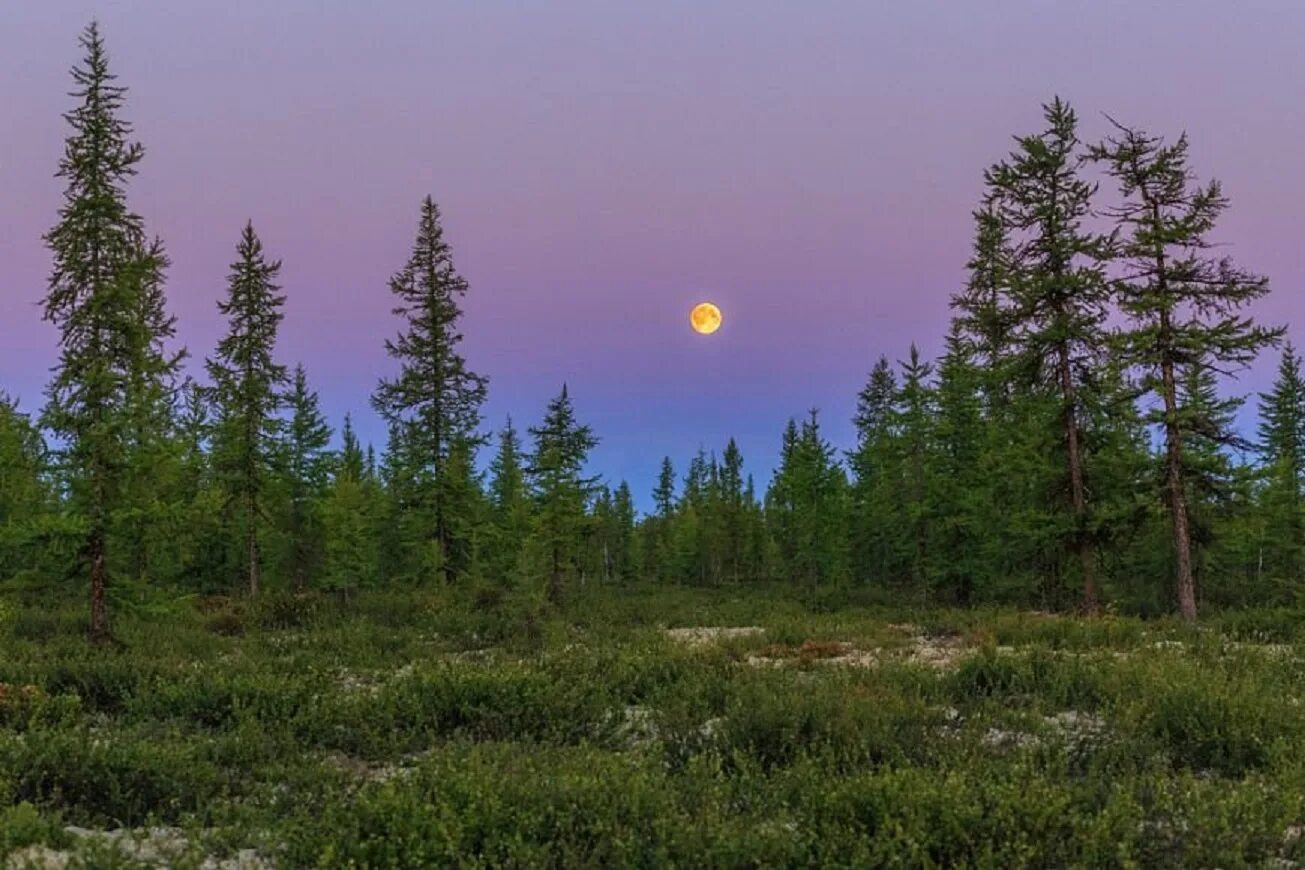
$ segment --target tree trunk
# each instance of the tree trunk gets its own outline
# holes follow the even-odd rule
[[[1087,504],[1076,412],[1076,400],[1067,348],[1062,347],[1059,354],[1059,374],[1064,405],[1064,423],[1070,479],[1071,497],[1075,520],[1073,547],[1080,559],[1083,577],[1083,611],[1089,615],[1096,615],[1100,608],[1099,595],[1096,587],[1093,554],[1085,538],[1085,528],[1087,517]]]
[[[256,514],[256,505],[251,501],[250,508],[249,525],[246,532],[247,553],[249,572],[248,576],[249,588],[250,597],[256,597],[259,590],[259,562],[256,527],[254,521]]]
[[[1197,614],[1197,608],[1193,575],[1188,511],[1183,476],[1183,463],[1181,434],[1177,421],[1176,391],[1173,365],[1166,361],[1162,366],[1165,413],[1166,451],[1166,474],[1176,566],[1177,597],[1181,614],[1186,621],[1195,621]]]
[[[100,645],[110,642],[112,638],[108,618],[107,600],[106,551],[104,530],[97,525],[89,534],[87,550],[91,565],[90,586],[90,623],[88,638],[92,644]]]

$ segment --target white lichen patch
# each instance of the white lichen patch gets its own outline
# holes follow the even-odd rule
[[[666,629],[665,634],[673,640],[692,646],[701,646],[741,638],[756,636],[763,634],[765,629],[758,626],[745,626],[741,627],[687,627]]]
[[[81,843],[100,849],[107,849],[133,864],[148,867],[194,866],[204,870],[269,870],[275,865],[253,849],[243,849],[228,857],[205,856],[182,829],[170,827],[153,827],[145,829],[116,829],[103,831],[70,826],[63,830]],[[4,867],[14,870],[64,870],[68,868],[91,866],[78,848],[56,849],[42,845],[33,845],[9,854]]]

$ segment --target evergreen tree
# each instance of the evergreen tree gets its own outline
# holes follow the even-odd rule
[[[284,466],[289,486],[289,534],[291,545],[291,575],[296,589],[303,589],[307,584],[307,578],[320,562],[320,505],[329,481],[331,458],[328,447],[332,432],[320,411],[317,393],[309,388],[303,366],[298,364],[294,370],[287,402],[290,415],[284,446],[285,456]]]
[[[598,443],[589,426],[578,424],[567,388],[564,384],[561,393],[549,403],[543,422],[529,431],[534,440],[534,450],[530,457],[528,472],[536,505],[534,537],[545,554],[548,598],[555,604],[562,603],[565,576],[575,568],[580,550],[580,542],[586,521],[586,508],[595,486],[595,479],[584,476],[583,471],[590,450]]]
[[[946,352],[940,363],[936,400],[936,473],[930,476],[931,500],[936,506],[934,575],[938,584],[952,593],[959,604],[970,604],[975,599],[978,579],[985,573],[978,545],[983,514],[992,508],[981,499],[986,488],[980,478],[980,454],[983,448],[982,379],[967,343],[954,330],[948,339]]]
[[[490,466],[489,499],[494,545],[489,569],[502,580],[515,579],[521,571],[524,548],[531,529],[531,507],[520,439],[512,420],[508,418],[505,426],[499,433],[498,448]]]
[[[111,638],[107,601],[111,521],[123,503],[124,484],[132,463],[134,446],[143,440],[142,421],[176,366],[178,357],[166,355],[161,346],[172,334],[172,322],[163,314],[162,275],[167,264],[160,244],[148,242],[141,218],[127,208],[125,187],[143,156],[143,148],[131,139],[131,126],[119,116],[126,93],[109,71],[106,51],[96,23],[90,24],[81,37],[84,61],[72,70],[77,106],[64,116],[71,129],[57,175],[67,182],[57,224],[45,237],[54,259],[43,313],[60,331],[60,357],[49,387],[44,422],[63,442],[62,463],[69,485],[70,505],[85,527],[83,555],[90,575],[90,639],[98,644]]]
[[[412,484],[415,510],[430,518],[430,527],[420,536],[433,543],[435,570],[447,582],[469,567],[454,551],[467,552],[466,541],[455,542],[451,536],[460,509],[469,506],[457,503],[457,493],[469,493],[467,470],[474,465],[474,449],[481,441],[476,433],[488,380],[470,371],[459,351],[462,336],[457,327],[462,313],[458,303],[469,287],[454,269],[450,247],[444,239],[439,210],[430,196],[423,201],[417,237],[409,261],[390,281],[390,289],[399,301],[393,312],[406,322],[398,337],[385,343],[389,355],[401,362],[398,377],[380,382],[373,396],[373,405],[392,426],[399,437]],[[456,480],[449,472],[455,465],[459,472]]]
[[[1262,509],[1265,519],[1264,546],[1269,566],[1279,579],[1297,587],[1305,574],[1305,507],[1302,503],[1302,488],[1305,484],[1305,382],[1301,374],[1301,358],[1289,342],[1282,354],[1276,378],[1270,392],[1260,394],[1259,450],[1263,465],[1264,484],[1261,495]]]
[[[719,480],[721,526],[720,543],[721,559],[726,575],[731,582],[738,583],[749,568],[747,552],[749,513],[744,491],[743,457],[734,439],[730,438],[723,452]]]
[[[1043,108],[1048,128],[1042,133],[1019,138],[1015,153],[986,172],[990,203],[1010,238],[1011,261],[1009,321],[1013,371],[1026,388],[1051,390],[1059,402],[1059,425],[1072,521],[1067,543],[1081,565],[1084,610],[1093,614],[1099,607],[1094,554],[1090,542],[1090,511],[1082,421],[1083,411],[1104,346],[1104,323],[1110,295],[1101,264],[1110,252],[1109,239],[1094,235],[1083,226],[1090,213],[1095,186],[1081,177],[1081,156],[1075,112],[1058,98]]]
[[[1230,516],[1244,497],[1249,475],[1234,462],[1232,453],[1248,449],[1251,445],[1235,430],[1236,414],[1242,403],[1240,398],[1220,398],[1214,369],[1198,361],[1182,368],[1178,374],[1177,396],[1178,415],[1187,422],[1181,429],[1184,437],[1182,446],[1184,502],[1188,509],[1192,547],[1193,599],[1199,594],[1203,578],[1211,574],[1202,568],[1215,543],[1220,521]],[[1164,476],[1167,481],[1169,471],[1166,463]]]
[[[921,360],[918,350],[912,343],[907,361],[899,362],[902,372],[902,380],[893,411],[893,427],[898,434],[899,465],[902,473],[901,488],[905,496],[905,513],[902,519],[911,539],[908,544],[910,571],[915,587],[922,600],[928,598],[929,568],[928,546],[932,510],[930,502],[933,414],[933,397],[928,381],[932,374],[932,365]]]
[[[342,431],[342,446],[332,481],[323,505],[323,518],[325,551],[323,587],[347,596],[351,591],[372,586],[379,580],[380,553],[379,525],[381,494],[374,477],[368,474],[366,456],[355,435],[350,417],[346,416]]]
[[[778,541],[782,571],[787,578],[813,586],[842,580],[846,573],[846,480],[835,458],[835,451],[821,436],[817,411],[813,410],[800,429],[792,419],[785,428],[782,459],[767,497],[767,520],[773,524],[773,536]]]
[[[273,478],[283,423],[277,414],[284,403],[283,388],[287,380],[286,368],[272,359],[284,298],[275,282],[282,264],[267,260],[251,222],[246,224],[237,247],[238,260],[231,265],[227,298],[219,302],[218,310],[229,319],[229,331],[205,365],[211,380],[215,418],[212,439],[216,475],[224,488],[229,507],[234,510],[249,594],[258,594],[262,569],[259,538],[268,518],[264,501]]]
[[[894,406],[897,394],[896,379],[887,357],[881,356],[873,368],[865,386],[859,394],[854,422],[857,434],[857,446],[848,459],[856,481],[852,486],[851,551],[855,574],[864,582],[875,580],[882,582],[888,580],[893,567],[890,537],[898,519],[896,506],[899,492],[892,478],[895,446],[894,429]]]
[[[649,532],[645,549],[650,575],[661,581],[671,580],[673,574],[672,555],[672,537],[676,498],[676,480],[673,463],[669,457],[664,457],[658,472],[657,482],[653,492],[654,513],[645,525]]]
[[[44,478],[46,470],[46,449],[38,429],[7,395],[0,391],[0,580],[7,579],[29,567],[31,557],[30,550],[36,531],[37,522],[48,507],[48,493]]]
[[[611,545],[612,551],[611,559],[616,577],[625,581],[633,580],[639,575],[640,563],[635,534],[636,516],[631,490],[627,482],[623,480],[618,486],[613,496]]]
[[[1118,135],[1093,149],[1093,154],[1119,182],[1123,203],[1113,211],[1122,237],[1118,255],[1127,274],[1114,283],[1122,309],[1132,323],[1120,342],[1125,361],[1141,369],[1143,387],[1158,398],[1160,408],[1152,417],[1163,429],[1165,440],[1165,487],[1172,531],[1179,607],[1185,619],[1195,619],[1197,607],[1193,575],[1188,507],[1185,502],[1183,441],[1203,422],[1182,415],[1177,395],[1179,374],[1184,366],[1243,366],[1262,348],[1277,341],[1282,332],[1258,327],[1241,310],[1268,292],[1267,280],[1235,268],[1228,259],[1211,257],[1209,235],[1228,203],[1217,182],[1198,186],[1188,166],[1188,142],[1185,134],[1171,145],[1137,130],[1117,125]]]

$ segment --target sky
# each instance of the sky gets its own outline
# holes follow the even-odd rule
[[[242,224],[251,219],[270,255],[282,259],[286,304],[278,351],[284,363],[303,362],[334,424],[351,411],[362,436],[381,445],[384,431],[367,404],[377,379],[396,371],[382,344],[398,329],[386,280],[405,262],[424,195],[439,202],[458,270],[468,279],[463,348],[471,368],[491,378],[485,426],[534,424],[563,383],[601,440],[592,467],[610,480],[629,479],[642,506],[664,454],[682,468],[699,447],[719,451],[733,435],[761,488],[770,477],[785,420],[818,407],[829,439],[850,448],[855,397],[878,355],[904,359],[913,340],[929,356],[941,351],[950,295],[962,285],[984,168],[1009,153],[1012,135],[1041,129],[1040,104],[1059,94],[1079,111],[1086,141],[1109,132],[1104,113],[1157,134],[1190,133],[1195,171],[1221,180],[1233,206],[1214,235],[1239,264],[1269,276],[1274,293],[1254,310],[1266,322],[1305,325],[1305,223],[1300,210],[1305,183],[1304,4],[1295,0],[1207,0],[774,2],[767,0],[659,0],[645,3],[386,0],[8,0],[0,5],[0,387],[35,408],[56,355],[56,331],[38,313],[51,261],[40,237],[54,222],[62,191],[56,170],[80,28],[98,17],[146,157],[128,199],[172,255],[168,300],[196,364],[209,354],[225,327],[216,308]],[[688,310],[708,298],[724,311],[724,327],[710,338],[690,332]],[[1242,394],[1266,388],[1276,360],[1270,354],[1233,385]]]

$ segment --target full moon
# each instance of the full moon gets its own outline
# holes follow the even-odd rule
[[[720,309],[715,305],[709,302],[702,302],[695,306],[690,313],[690,320],[692,328],[699,334],[708,335],[718,330],[722,323],[722,315]]]

